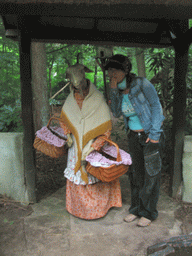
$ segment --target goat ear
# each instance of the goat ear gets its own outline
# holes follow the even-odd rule
[[[89,73],[94,72],[88,68],[89,67],[84,66],[84,72]]]

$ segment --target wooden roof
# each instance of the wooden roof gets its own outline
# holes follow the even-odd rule
[[[66,43],[73,43],[106,44],[128,46],[151,47],[167,47],[172,45],[170,31],[178,37],[182,35],[182,32],[186,30],[188,19],[192,18],[192,1],[182,0],[4,0],[0,2],[0,14],[3,18],[7,37],[18,40],[18,17],[22,17],[25,24],[25,27],[30,34],[33,41],[55,42]]]

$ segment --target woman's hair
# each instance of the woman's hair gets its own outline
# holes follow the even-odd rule
[[[127,88],[129,88],[131,83],[133,79],[136,75],[133,73],[131,73],[132,67],[132,65],[128,57],[120,54],[116,54],[109,58],[108,59],[106,64],[104,68],[106,69],[104,70],[108,70],[109,68],[113,68],[121,70],[125,72],[126,74]]]
[[[131,83],[133,80],[135,76],[136,78],[136,74],[132,73],[130,73],[126,75],[127,88],[130,88]]]
[[[130,72],[132,68],[132,65],[128,57],[120,54],[115,54],[117,55],[114,55],[107,59],[107,62],[104,68],[106,69],[104,70],[108,70],[109,68],[113,68],[123,70],[126,74]]]

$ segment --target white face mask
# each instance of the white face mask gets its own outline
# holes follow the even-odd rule
[[[118,83],[118,89],[121,90],[125,90],[127,87],[126,81],[126,77],[125,77],[122,82]]]

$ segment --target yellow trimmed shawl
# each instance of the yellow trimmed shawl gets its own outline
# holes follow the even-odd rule
[[[102,93],[98,91],[96,87],[91,83],[90,84],[89,93],[85,98],[83,102],[82,109],[80,109],[78,105],[74,96],[73,92],[70,93],[65,102],[62,109],[61,117],[65,123],[72,133],[75,139],[76,158],[75,173],[79,170],[81,170],[81,178],[88,184],[88,178],[87,173],[83,172],[81,165],[81,160],[86,154],[90,148],[95,138],[105,133],[108,129],[112,129],[111,114],[108,106],[106,102]]]

